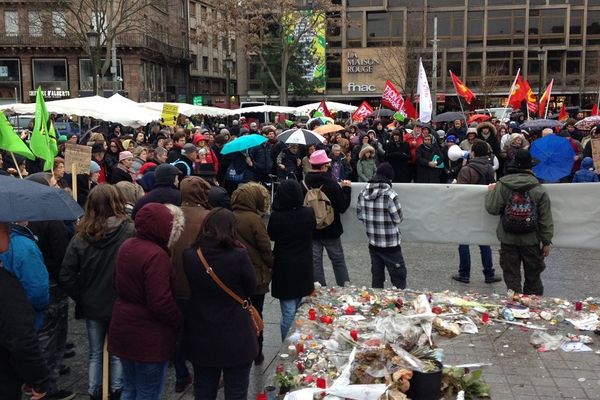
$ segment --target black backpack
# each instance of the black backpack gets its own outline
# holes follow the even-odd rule
[[[505,232],[516,234],[522,234],[535,232],[537,228],[538,218],[538,214],[537,207],[529,191],[531,188],[523,191],[512,190],[510,194],[501,217],[502,226]]]

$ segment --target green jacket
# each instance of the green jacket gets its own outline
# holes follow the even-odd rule
[[[360,159],[357,164],[357,168],[358,180],[360,182],[368,182],[376,172],[377,166],[374,158],[367,158],[363,159]]]
[[[530,246],[538,245],[541,243],[545,245],[551,244],[554,232],[550,198],[535,176],[530,171],[522,171],[522,172],[506,175],[499,180],[494,190],[487,192],[485,200],[485,205],[487,212],[493,215],[501,215],[506,205],[511,191],[514,190],[528,190],[534,201],[537,207],[538,217],[538,226],[536,232],[521,234],[506,233],[504,230],[501,222],[498,223],[497,232],[497,236],[500,242],[513,245]]]

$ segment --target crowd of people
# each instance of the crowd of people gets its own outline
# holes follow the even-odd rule
[[[384,287],[386,268],[394,287],[407,287],[407,272],[401,249],[400,223],[404,217],[393,182],[480,184],[490,186],[485,206],[490,214],[500,215],[512,205],[511,194],[525,192],[523,204],[536,203],[535,226],[516,227],[502,220],[497,233],[502,244],[500,264],[507,287],[519,293],[544,294],[540,276],[551,245],[553,230],[549,198],[531,171],[530,144],[539,137],[554,134],[568,138],[576,152],[572,174],[565,181],[598,182],[591,157],[591,138],[600,138],[600,126],[585,134],[575,129],[575,120],[568,120],[561,131],[530,132],[520,129],[519,121],[501,122],[494,119],[468,127],[460,119],[446,126],[374,119],[323,136],[325,142],[306,146],[279,142],[276,137],[284,128],[240,119],[229,124],[184,120],[174,129],[157,124],[131,131],[117,125],[80,137],[72,133],[59,141],[91,145],[90,173],[72,176],[65,169],[63,145],[51,172],[40,171],[40,163],[0,156],[0,173],[16,176],[19,170],[25,179],[70,191],[77,179],[77,200],[86,211],[80,220],[0,224],[0,233],[10,237],[0,250],[1,274],[7,271],[23,286],[32,320],[5,331],[24,339],[15,345],[22,356],[12,359],[15,348],[0,349],[0,398],[18,399],[23,389],[33,399],[71,399],[74,393],[59,388],[68,331],[68,297],[75,302],[75,318],[84,320],[88,336],[89,368],[88,394],[92,400],[102,398],[103,348],[108,343],[111,399],[158,399],[163,391],[170,360],[174,365],[177,393],[193,384],[196,399],[214,399],[222,377],[226,399],[247,399],[250,366],[264,363],[262,332],[258,336],[246,308],[251,304],[261,313],[267,292],[281,302],[280,338],[285,339],[301,299],[314,290],[314,282],[327,285],[323,265],[323,249],[330,258],[337,286],[351,282],[340,237],[344,231],[340,216],[350,208],[353,181],[367,183],[358,196],[356,215],[366,226],[374,288]],[[242,152],[220,154],[226,144],[246,134],[264,135],[266,142]],[[490,246],[480,246],[486,284],[503,280],[494,271]],[[460,269],[453,279],[469,284],[470,257],[468,244],[459,246]],[[451,145],[458,145],[470,155],[453,161],[447,153]],[[2,293],[19,292],[2,278]],[[215,279],[245,301],[242,307]],[[29,318],[27,305],[19,305],[23,319]],[[521,279],[521,261],[524,266],[525,283]],[[13,314],[3,306],[0,315]]]

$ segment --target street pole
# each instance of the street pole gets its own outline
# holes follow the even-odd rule
[[[539,76],[539,86],[538,99],[538,103],[541,99],[542,93],[542,63],[544,59],[544,52],[542,47],[540,47],[538,51],[538,56]]]
[[[433,103],[432,112],[432,117],[436,115],[437,103],[437,53],[438,49],[437,44],[438,40],[437,39],[437,25],[438,21],[437,17],[434,17],[434,36],[432,41],[433,45],[432,64],[433,62],[432,69],[432,99]]]
[[[113,40],[111,51],[112,60],[111,61],[111,71],[113,79],[113,94],[119,93],[118,92],[118,88],[117,71],[118,73],[117,67],[116,46],[115,42]]]

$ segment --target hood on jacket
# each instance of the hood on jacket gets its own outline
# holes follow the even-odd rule
[[[24,236],[37,243],[38,239],[32,231],[28,228],[24,226],[22,226],[18,224],[11,224],[10,227],[10,237],[17,236],[17,235],[22,236]]]
[[[288,211],[297,209],[303,206],[304,199],[302,186],[296,180],[284,180],[277,189],[272,206],[273,210],[278,211]]]
[[[362,159],[365,153],[370,151],[371,152],[375,155],[375,150],[372,146],[368,145],[366,145],[360,150],[359,155],[359,159]]]
[[[482,136],[481,135],[481,132],[483,128],[487,127],[492,135],[495,136],[496,134],[496,127],[492,124],[488,122],[481,122],[483,123],[479,123],[476,128],[478,135]]]
[[[49,186],[48,177],[48,173],[44,172],[37,172],[26,177],[25,180],[33,181],[40,184],[47,186]]]
[[[471,168],[475,169],[482,177],[487,177],[487,181],[490,183],[494,181],[494,170],[492,164],[487,156],[483,156],[479,157],[476,157],[470,160],[468,164]]]
[[[231,202],[232,210],[237,211],[248,211],[260,214],[264,213],[266,209],[266,204],[268,201],[268,192],[262,185],[254,183],[248,183],[238,187],[233,193],[231,197]]]
[[[384,177],[383,179],[373,179],[367,184],[363,193],[364,200],[374,200],[384,195],[391,190],[391,186],[387,182],[383,182]]]
[[[582,161],[581,165],[580,170],[593,170],[594,167],[593,160],[591,157],[585,157]]]
[[[510,169],[508,174],[501,178],[500,178],[499,182],[503,184],[508,188],[512,190],[527,190],[540,183],[536,177],[535,177],[531,171],[526,170]]]
[[[150,203],[144,206],[136,213],[135,220],[136,236],[155,243],[164,249],[168,251],[171,247],[179,238],[183,231],[184,223],[184,217],[182,211],[176,206],[170,204]]]
[[[180,188],[182,199],[182,206],[197,206],[199,205],[207,209],[211,208],[208,203],[208,193],[210,189],[210,184],[201,178],[196,176],[191,176],[184,178],[180,184]]]

